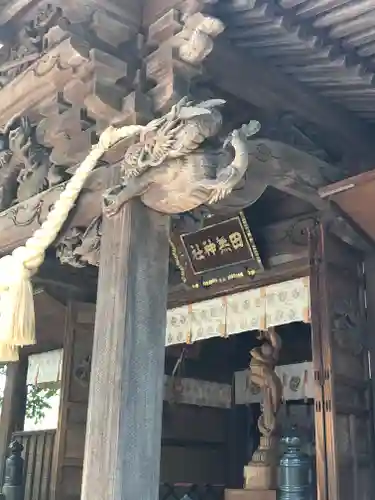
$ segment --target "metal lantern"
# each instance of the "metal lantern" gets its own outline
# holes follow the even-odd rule
[[[5,479],[2,491],[6,500],[23,500],[23,469],[24,461],[21,455],[24,447],[17,441],[13,441],[9,447],[11,454],[7,459],[5,465]]]
[[[307,454],[301,452],[301,441],[294,429],[291,434],[282,438],[281,442],[285,444],[287,449],[280,461],[279,475],[279,500],[309,500],[311,497],[311,461]]]

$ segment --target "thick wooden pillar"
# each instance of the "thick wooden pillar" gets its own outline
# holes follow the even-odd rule
[[[139,200],[133,200],[124,206],[120,213],[110,219],[105,218],[103,225],[100,266],[87,424],[82,491],[82,500],[129,500],[133,499],[158,500],[161,439],[167,292],[168,264],[168,240],[169,218],[147,209]]]
[[[10,443],[12,433],[16,431],[23,430],[26,408],[27,386],[26,387],[28,362],[27,357],[22,357],[19,362],[7,364],[6,379],[3,402],[0,417],[0,487],[3,482],[4,467],[5,461],[8,454],[8,447]]]

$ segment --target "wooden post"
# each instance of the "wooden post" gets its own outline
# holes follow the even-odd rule
[[[369,354],[370,388],[371,386],[370,400],[373,442],[375,442],[375,337],[374,333],[375,327],[375,253],[372,253],[366,256],[364,269],[365,273],[366,301],[367,308],[366,315],[366,325],[367,347]],[[373,460],[375,466],[375,450],[372,448]],[[375,488],[375,471],[374,469],[373,482],[373,488]]]
[[[139,200],[133,200],[125,205],[117,215],[110,219],[105,218],[103,224],[97,305],[93,348],[82,491],[82,500],[158,500],[159,486],[166,318],[169,245],[168,241],[169,217],[154,212],[142,205]]]
[[[26,388],[28,361],[27,357],[22,357],[19,362],[7,364],[6,379],[3,402],[0,418],[0,485],[3,485],[5,460],[8,454],[8,446],[9,448],[12,433],[16,431],[23,430],[26,408],[27,386]]]

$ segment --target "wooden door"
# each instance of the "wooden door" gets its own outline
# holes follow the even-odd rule
[[[63,349],[62,381],[58,428],[56,434],[51,496],[53,500],[79,500],[81,488],[85,438],[85,432],[88,403],[90,366],[93,338],[95,309],[94,305],[73,302],[68,305],[67,312],[65,335]]]
[[[317,426],[323,421],[323,429],[317,432],[317,446],[321,457],[325,458],[326,474],[323,473],[324,463],[318,464],[318,472],[323,474],[328,500],[370,500],[373,496],[373,459],[371,389],[369,370],[369,353],[366,335],[366,321],[363,256],[347,245],[333,236],[321,224],[311,233],[311,292],[313,337],[315,341],[315,356],[320,358],[321,367],[317,376],[323,390],[322,409],[317,403]],[[324,495],[323,487],[320,486],[321,494]]]

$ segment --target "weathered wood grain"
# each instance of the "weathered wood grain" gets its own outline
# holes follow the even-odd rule
[[[168,271],[168,237],[169,219],[144,207],[138,200],[127,203],[117,216],[104,220],[101,252],[89,402],[82,493],[82,500],[127,500],[140,497],[144,500],[157,500],[159,487],[164,362]]]
[[[336,136],[336,142],[352,157],[353,151],[360,152],[360,161],[369,168],[374,157],[374,147],[370,132],[366,125],[349,112],[330,102],[317,94],[312,90],[304,87],[294,80],[263,61],[232,46],[224,39],[215,41],[213,50],[204,61],[204,66],[216,85],[228,92],[244,100],[274,113],[280,111],[293,111],[298,116],[304,118],[332,136],[332,141]]]

